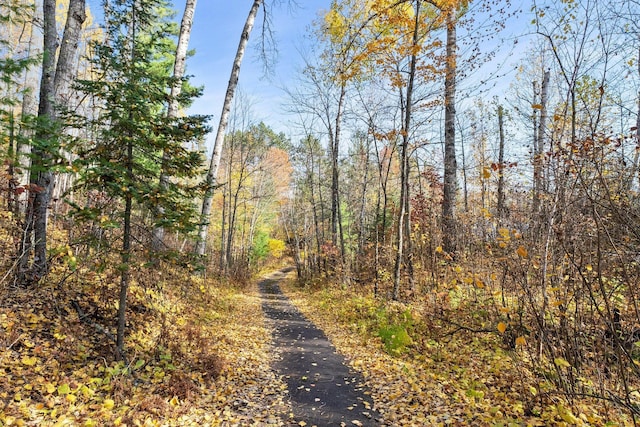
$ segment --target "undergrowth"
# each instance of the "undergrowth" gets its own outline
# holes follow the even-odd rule
[[[255,289],[248,288],[244,291],[190,274],[187,269],[162,262],[139,273],[130,290],[126,345],[127,361],[117,361],[114,352],[117,272],[106,269],[100,274],[83,267],[73,271],[67,263],[58,262],[44,283],[32,289],[16,288],[5,282],[0,290],[0,425],[124,425],[220,425],[227,423],[249,425],[271,419],[276,426],[288,410],[282,399],[283,386],[270,369],[269,341],[271,332],[262,323],[260,300]]]
[[[481,302],[459,297],[454,290],[445,296],[452,304],[441,300],[441,312],[436,315],[425,307],[430,306],[431,295],[405,303],[383,300],[362,289],[351,288],[326,282],[319,286],[310,286],[304,283],[290,284],[286,288],[288,293],[305,314],[325,330],[340,352],[346,355],[352,366],[362,372],[372,393],[376,407],[389,425],[399,425],[562,426],[576,425],[589,426],[611,426],[634,425],[630,417],[617,407],[586,395],[579,399],[569,398],[555,388],[551,377],[553,369],[541,372],[539,365],[532,362],[531,353],[535,351],[527,341],[515,346],[490,321],[491,317]]]

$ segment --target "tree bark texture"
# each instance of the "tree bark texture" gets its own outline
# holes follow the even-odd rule
[[[543,80],[540,89],[540,104],[533,104],[540,111],[540,117],[534,133],[534,156],[533,160],[534,166],[534,190],[532,211],[535,218],[541,219],[541,197],[544,187],[544,171],[543,167],[544,163],[544,158],[545,131],[547,115],[547,108],[548,88],[550,76],[550,72],[546,71],[543,76]]]
[[[444,184],[443,188],[442,217],[443,249],[447,252],[456,252],[456,230],[455,207],[457,188],[457,168],[455,138],[455,103],[457,60],[457,50],[455,8],[447,10],[446,23],[447,27],[446,46],[445,95],[444,93],[445,113],[444,156]]]
[[[340,249],[340,258],[343,268],[345,264],[345,250],[340,207],[339,170],[339,151],[344,103],[346,92],[346,83],[342,81],[335,120],[334,134],[331,140],[331,154],[332,176],[331,192],[332,196],[331,216],[332,220],[331,226],[332,232],[332,243]]]

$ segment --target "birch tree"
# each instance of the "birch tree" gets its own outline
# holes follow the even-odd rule
[[[30,193],[25,222],[25,231],[22,237],[19,254],[20,258],[18,278],[22,284],[36,283],[47,274],[47,214],[53,182],[52,162],[58,151],[58,137],[56,127],[57,116],[54,102],[56,98],[69,84],[73,71],[72,62],[76,52],[82,25],[86,17],[85,0],[70,0],[65,29],[57,58],[56,4],[55,0],[45,0],[43,4],[44,28],[44,51],[38,113],[40,124],[35,136],[36,145],[33,147],[30,177]]]
[[[208,172],[206,176],[206,187],[202,205],[199,230],[195,247],[195,254],[201,256],[205,255],[208,225],[210,220],[211,211],[214,192],[218,185],[217,180],[222,154],[225,136],[232,104],[239,78],[240,69],[245,52],[255,21],[256,16],[259,9],[262,4],[262,0],[254,0],[244,25],[241,35],[240,40],[233,63],[230,77],[224,100],[214,144]]]
[[[187,0],[186,2],[179,33],[175,56],[173,72],[173,83],[170,89],[170,101],[167,107],[167,116],[169,119],[176,118],[179,112],[179,104],[178,100],[182,90],[183,80],[186,68],[186,63],[188,48],[197,0]],[[162,157],[161,174],[159,180],[159,187],[160,192],[166,192],[169,185],[169,175],[167,171],[167,166],[171,154],[165,150]],[[164,243],[164,235],[165,229],[162,225],[154,228],[152,238],[152,247],[156,250],[162,249]],[[161,218],[164,213],[164,209],[160,206],[155,214]]]

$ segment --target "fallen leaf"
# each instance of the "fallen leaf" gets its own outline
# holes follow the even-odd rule
[[[500,333],[504,333],[506,331],[507,327],[507,326],[504,322],[500,322],[497,326],[497,328]]]
[[[528,254],[528,252],[526,248],[523,247],[525,246],[519,246],[517,250],[517,254],[522,258],[527,258]]]

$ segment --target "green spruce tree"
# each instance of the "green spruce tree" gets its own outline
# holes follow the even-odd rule
[[[165,214],[146,225],[148,230],[160,225],[167,229],[189,231],[195,228],[197,216],[192,201],[199,189],[188,184],[190,178],[198,177],[203,155],[187,148],[190,142],[201,140],[208,130],[205,116],[167,117],[165,111],[171,99],[169,90],[173,84],[169,62],[164,59],[175,47],[169,43],[176,26],[161,11],[166,10],[167,4],[164,0],[123,0],[105,4],[105,42],[93,44],[93,57],[94,79],[78,81],[78,89],[88,95],[99,108],[95,116],[81,120],[80,125],[88,127],[97,135],[95,141],[81,146],[78,151],[77,168],[83,171],[78,182],[87,191],[96,191],[117,202],[109,207],[117,213],[117,225],[123,231],[118,249],[120,256],[120,287],[116,345],[119,358],[125,358],[124,346],[127,294],[132,272],[131,266],[135,252],[132,227],[133,215],[137,212],[153,212],[161,205]],[[168,187],[162,191],[157,190],[163,152],[169,153],[165,167],[170,177]],[[95,219],[100,213],[94,208],[76,206],[79,217]],[[179,102],[184,105],[198,94],[193,90],[182,91]],[[143,236],[134,241],[145,241]]]

